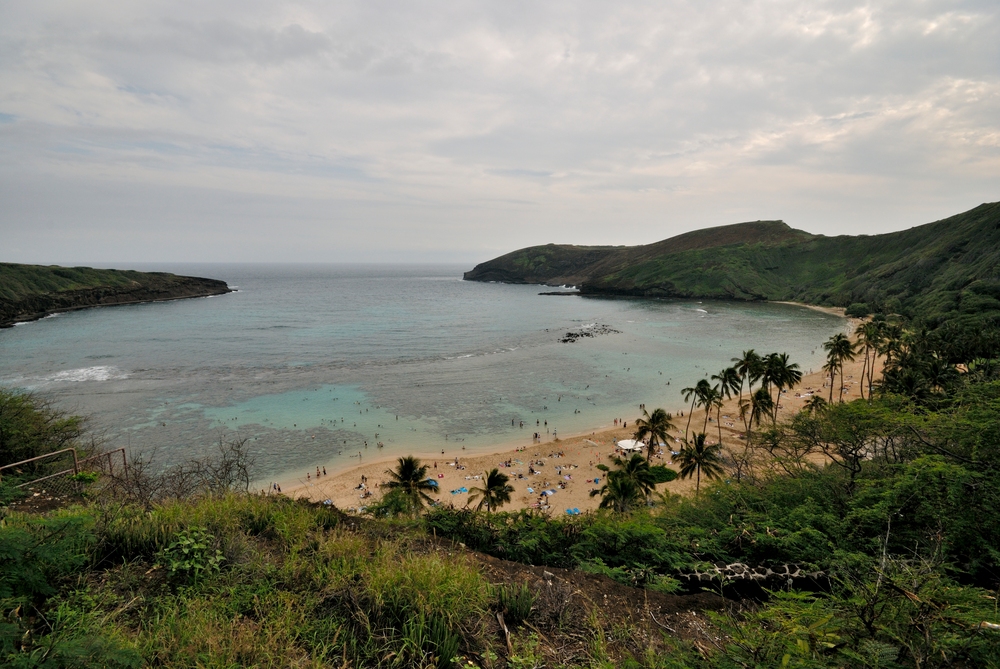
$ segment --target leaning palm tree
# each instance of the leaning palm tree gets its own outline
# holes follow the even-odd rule
[[[685,442],[687,439],[692,417],[696,406],[700,406],[699,401],[704,395],[706,391],[710,387],[709,382],[705,379],[701,379],[695,386],[685,388],[681,391],[685,401],[691,401],[691,405],[689,409],[688,418],[685,429]]]
[[[657,408],[651,415],[644,408],[643,416],[635,421],[636,430],[633,437],[639,442],[648,437],[647,450],[647,460],[651,460],[656,446],[660,442],[666,443],[668,438],[668,432],[673,429],[672,416],[661,408]]]
[[[644,498],[641,490],[634,480],[622,474],[618,471],[613,471],[608,474],[605,485],[598,490],[591,491],[591,496],[601,495],[602,499],[598,508],[611,509],[617,513],[627,513],[641,504]]]
[[[694,441],[683,448],[679,456],[680,470],[680,478],[685,479],[693,475],[696,475],[696,497],[700,491],[700,479],[703,473],[708,480],[720,477],[723,472],[720,453],[721,444],[707,445],[705,433],[699,433],[694,436]]]
[[[514,488],[508,484],[509,478],[506,474],[500,473],[497,467],[484,474],[484,484],[482,488],[470,488],[469,504],[479,498],[479,504],[475,507],[478,512],[484,505],[488,513],[502,506],[510,501],[510,495],[514,492]]]
[[[420,460],[412,456],[406,456],[398,459],[396,470],[385,470],[392,479],[383,485],[391,490],[399,490],[407,500],[411,511],[419,510],[425,502],[434,502],[426,492],[437,490],[436,486],[426,479],[428,469],[427,465],[421,465]]]
[[[705,419],[703,428],[703,432],[707,431],[707,424],[709,420],[711,411],[715,408],[716,404],[721,397],[718,386],[710,386],[706,383],[706,387],[703,389],[698,401],[698,406],[704,407],[705,411]]]

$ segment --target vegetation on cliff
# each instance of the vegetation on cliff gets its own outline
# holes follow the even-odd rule
[[[935,328],[949,321],[953,328],[987,320],[996,325],[1000,317],[1000,203],[989,203],[943,220],[891,234],[826,237],[792,229],[781,221],[754,222],[696,231],[649,245],[633,247],[580,247],[557,245],[529,247],[481,264],[464,276],[469,280],[578,285],[583,293],[656,297],[756,300],[791,300],[820,305],[852,307],[855,313],[897,313]]]
[[[38,266],[7,263],[0,263],[0,327],[7,327],[16,322],[36,319],[52,313],[90,307],[206,296],[230,292],[225,282],[212,279],[181,276],[167,273],[98,269],[83,267]]]

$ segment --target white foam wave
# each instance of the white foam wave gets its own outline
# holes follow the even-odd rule
[[[43,378],[44,381],[53,382],[105,381],[128,378],[128,374],[113,366],[95,366],[83,368],[61,371],[49,376]]]

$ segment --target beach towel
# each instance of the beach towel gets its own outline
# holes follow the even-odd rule
[[[534,491],[532,487],[528,487],[527,490],[528,493],[534,493]]]

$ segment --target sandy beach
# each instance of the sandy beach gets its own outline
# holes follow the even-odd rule
[[[637,406],[633,416],[609,416],[606,423],[586,433],[554,438],[545,434],[540,442],[533,441],[534,426],[525,425],[525,439],[511,443],[491,453],[464,456],[464,451],[448,444],[441,453],[414,453],[428,468],[428,477],[438,482],[439,490],[432,498],[460,508],[468,503],[471,489],[482,486],[484,473],[495,467],[508,475],[515,490],[505,510],[539,507],[553,514],[565,514],[567,509],[591,510],[598,507],[600,496],[590,497],[590,491],[600,487],[603,473],[596,465],[611,465],[617,441],[632,438],[634,420],[642,414]],[[395,467],[398,457],[375,458],[349,469],[317,476],[315,470],[303,473],[303,480],[279,482],[284,495],[320,502],[328,499],[339,508],[353,512],[381,498],[383,482],[391,480],[386,471]],[[795,388],[782,394],[778,419],[796,414],[814,393],[829,399],[829,379],[819,370],[804,370],[803,381]],[[689,408],[681,406],[682,399],[678,393],[674,398],[650,398],[646,405],[648,410],[661,406],[674,416],[673,451],[680,451]],[[742,426],[735,397],[725,403],[722,410],[723,446],[741,447]],[[845,365],[844,401],[858,398],[863,362],[862,358]],[[657,490],[683,494],[693,493],[694,479],[678,480],[659,485]],[[705,423],[704,410],[696,409],[691,419],[691,432],[701,431]],[[719,440],[714,413],[707,429],[709,443]],[[654,459],[654,463],[678,469],[668,452]],[[860,321],[851,318],[849,327],[852,334]],[[839,376],[834,389],[834,401],[839,396]],[[613,425],[616,417],[625,422],[620,428]],[[541,500],[540,495],[543,490],[555,491]]]

